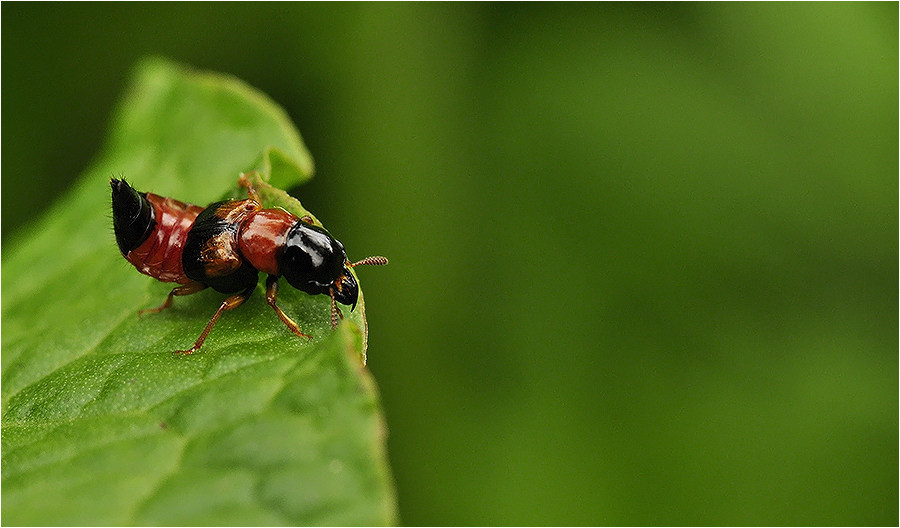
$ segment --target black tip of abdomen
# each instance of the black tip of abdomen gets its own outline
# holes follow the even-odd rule
[[[121,252],[125,255],[138,247],[150,236],[155,226],[153,207],[146,198],[145,193],[139,193],[123,180],[112,178],[110,182],[112,193],[112,205],[114,229],[117,243]]]

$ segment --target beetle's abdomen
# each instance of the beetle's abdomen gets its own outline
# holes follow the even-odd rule
[[[239,236],[240,226],[247,216],[260,209],[259,203],[252,200],[218,202],[210,205],[198,215],[190,230],[181,256],[184,272],[189,279],[204,283],[222,293],[232,293],[254,286],[258,278],[258,271],[239,252]]]
[[[113,190],[113,211],[114,227],[118,246],[125,258],[137,268],[140,272],[165,282],[187,283],[190,279],[185,275],[182,265],[182,253],[188,233],[195,219],[203,209],[200,207],[150,193],[138,193],[125,182],[113,179],[111,183]]]
[[[140,193],[131,187],[126,181],[112,178],[110,182],[112,190],[112,207],[114,228],[117,244],[124,257],[131,251],[137,248],[150,236],[156,225],[153,207],[147,199],[145,193]]]

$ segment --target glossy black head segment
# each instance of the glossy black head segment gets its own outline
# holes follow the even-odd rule
[[[295,288],[310,294],[329,294],[336,280],[340,279],[345,269],[346,255],[343,245],[331,236],[322,228],[299,221],[288,231],[285,241],[285,245],[279,259],[279,266],[282,276]],[[336,299],[345,304],[351,304],[340,299],[336,294]]]
[[[153,208],[147,199],[145,193],[139,193],[123,180],[111,179],[113,220],[116,239],[120,252],[125,255],[140,246],[152,233],[156,224]]]

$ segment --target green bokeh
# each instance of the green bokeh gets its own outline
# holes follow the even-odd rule
[[[344,242],[352,258],[385,253],[392,266],[362,271],[370,329],[369,367],[378,381],[390,430],[389,447],[403,522],[410,524],[897,524],[898,520],[898,9],[897,4],[700,4],[5,4],[2,9],[3,247],[86,167],[101,145],[108,117],[134,62],[150,53],[237,75],[285,106],[316,160],[317,177],[298,191],[304,203]]]

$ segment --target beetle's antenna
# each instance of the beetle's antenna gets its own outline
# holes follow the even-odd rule
[[[370,256],[351,264],[348,264],[348,267],[351,268],[361,265],[373,265],[378,266],[385,265],[389,262],[387,258],[382,256]]]
[[[332,329],[336,328],[338,321],[338,316],[343,319],[342,313],[338,310],[333,290],[328,290],[331,298],[331,325]]]

